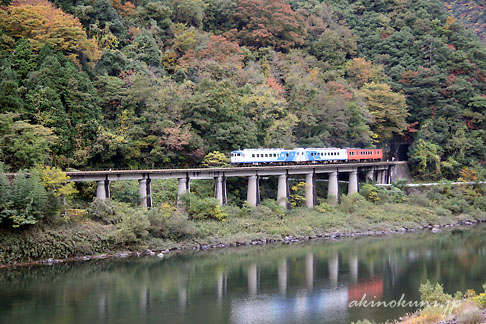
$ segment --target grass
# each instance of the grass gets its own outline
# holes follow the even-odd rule
[[[396,230],[401,228],[416,229],[430,225],[454,224],[460,221],[486,220],[486,213],[474,207],[473,203],[465,202],[463,193],[456,194],[449,192],[445,194],[434,189],[427,193],[413,192],[407,196],[378,192],[379,201],[372,202],[359,194],[355,194],[341,197],[341,203],[337,206],[333,206],[324,201],[314,208],[297,207],[287,211],[281,207],[273,200],[263,200],[262,204],[256,207],[244,205],[242,207],[230,206],[219,207],[216,199],[191,197],[191,207],[199,206],[202,200],[205,210],[205,217],[195,217],[182,209],[165,203],[150,210],[132,206],[128,203],[112,201],[94,201],[85,212],[79,212],[49,220],[22,230],[0,229],[0,264],[55,258],[62,258],[108,252],[147,249],[160,250],[177,247],[223,243],[246,242],[259,239],[281,239],[286,236],[303,237],[315,236],[338,232],[343,233]]]

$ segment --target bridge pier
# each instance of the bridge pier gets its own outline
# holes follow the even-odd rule
[[[215,177],[215,181],[214,196],[218,199],[220,206],[225,205],[227,204],[226,183],[226,177],[222,176],[217,176],[219,177]]]
[[[337,205],[339,197],[338,175],[338,174],[337,170],[332,172],[330,174],[329,172],[328,191],[328,199],[329,203],[333,205]]]
[[[258,271],[257,267],[255,263],[251,263],[247,269],[247,278],[249,294],[251,296],[256,296],[258,289]]]
[[[315,175],[312,173],[308,173],[310,174],[306,174],[305,198],[306,207],[311,208],[315,206],[316,202],[316,192],[315,179]]]
[[[349,173],[348,193],[349,194],[357,193],[359,190],[358,174],[357,169],[355,169]]]
[[[308,253],[305,258],[305,275],[307,288],[310,292],[311,291],[313,290],[314,270],[314,257],[312,253]]]
[[[381,170],[377,170],[375,171],[376,179],[376,184],[381,184],[382,182],[382,172]]]
[[[377,183],[380,184],[386,184],[388,183],[388,179],[387,170],[381,170],[377,171]]]
[[[282,295],[285,295],[287,291],[287,261],[288,260],[284,259],[278,264],[278,276],[279,290]]]
[[[140,202],[140,206],[145,207],[152,207],[151,188],[151,179],[149,178],[147,179],[139,179],[139,190]]]
[[[253,175],[248,177],[247,203],[251,206],[257,206],[260,202],[259,182],[258,175]]]
[[[350,282],[354,284],[357,283],[358,279],[358,259],[357,255],[352,255],[349,259],[348,263],[349,265],[349,270]]]
[[[100,200],[104,200],[108,198],[110,198],[110,194],[109,185],[110,181],[108,180],[100,180],[102,181],[97,181],[97,185],[96,198]]]
[[[190,192],[190,179],[187,177],[183,177],[185,178],[178,178],[178,190],[177,201],[177,205],[180,206],[181,202],[181,198],[186,192]]]
[[[278,183],[277,198],[277,202],[279,205],[288,209],[289,207],[290,196],[289,193],[288,179],[287,174],[283,174],[278,176]]]
[[[374,170],[370,170],[366,172],[366,183],[373,182],[375,181],[374,176]]]
[[[339,257],[337,253],[330,257],[329,256],[328,263],[329,280],[331,288],[336,288],[338,283],[339,273]]]

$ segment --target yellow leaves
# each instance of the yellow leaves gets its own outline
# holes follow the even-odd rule
[[[316,80],[317,76],[318,76],[320,71],[318,67],[316,67],[312,69],[309,74],[309,82],[310,80],[312,82]]]
[[[70,178],[60,169],[54,167],[46,166],[40,170],[41,181],[45,188],[49,191],[53,193],[55,197],[68,197],[78,192],[74,187],[74,182],[67,182]]]
[[[14,2],[9,6],[0,10],[0,27],[7,31],[14,38],[25,38],[29,40],[34,50],[37,51],[47,43],[51,44],[59,50],[63,51],[69,58],[73,59],[78,51],[82,51],[88,59],[93,60],[98,59],[100,54],[96,43],[93,39],[88,39],[79,20],[71,15],[65,13],[47,1],[43,0],[34,0],[30,1],[18,1]]]
[[[297,184],[291,187],[290,202],[292,208],[305,201],[305,187],[306,183],[302,181]]]
[[[375,65],[371,62],[362,57],[354,58],[351,62],[347,64],[347,74],[353,79],[354,79],[358,86],[362,86],[366,83],[375,82],[380,82],[385,80],[385,76],[382,65]]]
[[[457,180],[457,181],[462,182],[470,182],[477,181],[478,179],[477,175],[477,171],[472,168],[466,167],[465,167],[459,172],[460,176]]]
[[[406,100],[404,94],[402,93],[393,92],[391,88],[388,84],[371,82],[364,85],[362,91],[367,101],[369,111],[374,118],[375,123],[373,131],[379,135],[381,140],[386,140],[390,139],[395,135],[400,135],[407,128],[406,117],[409,115],[407,109]]]
[[[204,167],[221,167],[229,164],[231,162],[230,161],[229,157],[225,155],[225,154],[218,151],[214,151],[209,153],[204,157],[204,158],[201,164]]]
[[[455,18],[451,16],[448,16],[446,19],[446,23],[444,27],[443,26],[444,30],[449,30],[451,25],[455,22]]]

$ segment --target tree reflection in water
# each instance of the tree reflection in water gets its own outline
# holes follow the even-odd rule
[[[418,286],[427,279],[443,283],[447,292],[469,289],[480,290],[486,270],[486,226],[469,229],[445,231],[439,234],[421,233],[392,237],[348,239],[340,241],[317,241],[292,245],[227,249],[216,251],[173,254],[161,259],[151,257],[94,261],[46,266],[24,267],[0,270],[0,322],[23,323],[131,323],[135,322],[146,323],[156,322],[173,323],[348,323],[364,317],[378,321],[400,316],[411,309],[349,308],[349,302],[362,299],[363,294],[376,300],[398,300],[403,293],[408,300],[418,300]]]

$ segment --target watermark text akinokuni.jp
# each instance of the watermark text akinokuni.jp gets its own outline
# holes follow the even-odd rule
[[[366,300],[367,296],[365,292],[362,297],[360,301],[354,300],[349,303],[349,308],[356,307],[362,307],[367,308],[369,307],[376,308],[380,307],[389,308],[405,307],[410,308],[421,308],[433,306],[442,307],[444,308],[444,314],[450,314],[454,308],[458,306],[461,302],[457,300],[453,300],[447,301],[444,305],[437,302],[417,301],[418,300],[412,301],[413,300],[407,301],[405,298],[405,294],[402,294],[399,300],[382,301],[372,300]]]

